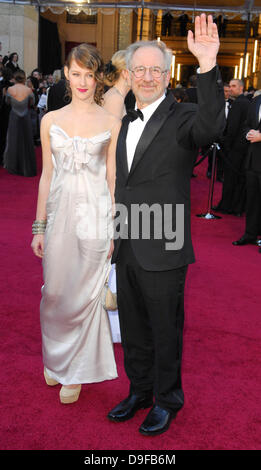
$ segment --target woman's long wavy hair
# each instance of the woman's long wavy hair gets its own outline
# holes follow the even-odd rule
[[[84,43],[78,46],[74,47],[70,52],[67,58],[65,65],[70,69],[71,64],[72,60],[75,60],[79,66],[89,69],[93,72],[97,84],[94,96],[94,100],[98,105],[102,105],[102,98],[104,91],[104,83],[103,79],[104,65],[103,61],[98,51],[94,46]],[[66,96],[71,99],[72,96],[69,82],[66,78],[66,89],[67,91]]]

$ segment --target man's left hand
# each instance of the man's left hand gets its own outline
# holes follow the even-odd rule
[[[213,21],[211,14],[207,18],[205,14],[201,14],[200,16],[196,16],[195,21],[195,36],[192,31],[188,31],[187,41],[189,50],[198,60],[200,68],[200,73],[205,73],[212,69],[216,64],[216,59],[220,44],[217,26]]]

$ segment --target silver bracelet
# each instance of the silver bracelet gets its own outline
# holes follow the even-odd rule
[[[36,220],[35,220],[32,225],[32,233],[33,235],[40,234],[44,234],[46,229],[47,221],[45,220],[40,221]]]

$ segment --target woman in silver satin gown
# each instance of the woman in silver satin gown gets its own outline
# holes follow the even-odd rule
[[[110,258],[113,250],[112,207],[114,200],[115,170],[115,152],[120,123],[118,119],[100,106],[103,88],[102,75],[103,64],[98,52],[93,46],[82,44],[72,50],[68,57],[65,72],[72,99],[70,104],[58,110],[48,113],[43,117],[41,125],[41,139],[43,155],[43,170],[39,185],[37,209],[32,248],[36,255],[43,258],[44,283],[40,308],[44,370],[44,375],[48,385],[62,384],[60,399],[62,403],[72,403],[78,399],[82,384],[113,379],[117,377],[110,327],[107,315],[101,304],[101,293],[110,268]],[[45,234],[41,233],[46,223]]]

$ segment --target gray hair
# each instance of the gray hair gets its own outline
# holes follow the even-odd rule
[[[238,85],[243,87],[244,89],[244,81],[240,79],[236,78],[233,78],[229,81],[235,81],[239,84]]]
[[[131,70],[131,64],[134,53],[140,48],[143,47],[152,47],[160,50],[162,53],[164,57],[165,66],[166,70],[169,70],[171,65],[172,59],[172,50],[168,49],[164,42],[155,40],[151,41],[138,41],[132,44],[126,49],[126,53],[125,57],[127,69]]]

